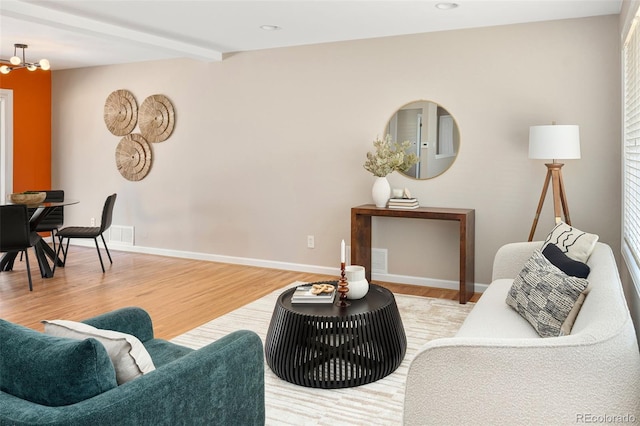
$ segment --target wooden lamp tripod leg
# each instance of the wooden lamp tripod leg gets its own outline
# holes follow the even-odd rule
[[[534,236],[538,221],[544,202],[550,181],[551,181],[553,189],[554,213],[556,224],[562,220],[561,209],[564,215],[564,221],[569,225],[571,225],[565,191],[562,176],[561,169],[564,164],[560,163],[547,163],[547,172],[542,192],[529,236],[528,241],[532,241]]]
[[[566,194],[563,182],[562,174],[560,169],[558,169],[559,193],[562,208],[564,215],[564,222],[569,225],[571,225],[570,215],[569,213],[568,204],[566,198]],[[556,216],[556,223],[558,223],[558,219]]]
[[[537,225],[540,214],[542,210],[552,173],[550,168],[549,170],[548,168],[541,195],[533,222],[530,232],[529,236],[528,241],[532,241]]]

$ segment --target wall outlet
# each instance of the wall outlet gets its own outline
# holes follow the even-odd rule
[[[313,235],[308,235],[307,238],[307,247],[313,249],[315,246],[315,240]]]
[[[92,217],[90,220],[90,226],[93,226],[91,227],[95,226],[95,218]]]

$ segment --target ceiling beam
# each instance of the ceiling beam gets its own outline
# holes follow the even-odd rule
[[[188,58],[210,62],[223,60],[223,55],[220,51],[188,43],[171,38],[150,34],[145,32],[84,17],[21,1],[11,0],[1,0],[0,5],[0,14],[9,17],[42,24],[59,29],[64,29],[88,35],[98,36],[106,39],[121,40],[147,47],[151,47]]]

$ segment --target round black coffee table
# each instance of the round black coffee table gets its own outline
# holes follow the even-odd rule
[[[286,291],[279,296],[272,317],[265,344],[266,363],[278,377],[298,385],[320,388],[341,388],[358,386],[381,379],[396,370],[403,360],[406,350],[406,336],[393,294],[385,288],[371,284],[368,294],[361,300],[351,300],[351,306],[343,308],[330,304],[291,304],[291,297],[295,287]]]

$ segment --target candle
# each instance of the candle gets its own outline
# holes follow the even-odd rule
[[[345,243],[343,239],[341,242],[341,263],[345,263],[346,251],[345,247]]]

